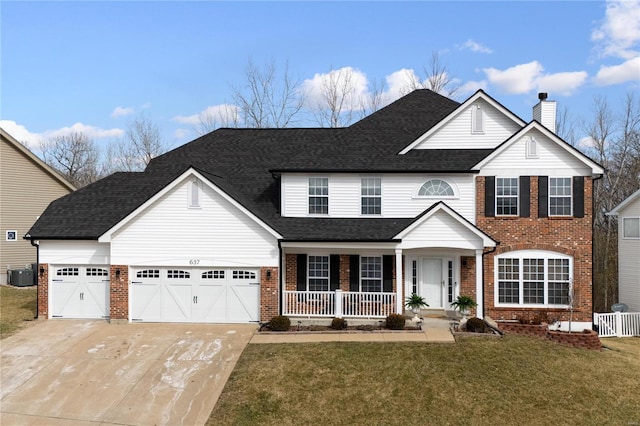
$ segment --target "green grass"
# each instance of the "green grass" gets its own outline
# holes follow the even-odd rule
[[[209,419],[208,425],[399,425],[418,424],[451,425],[601,425],[605,424],[640,425],[640,338],[603,340],[612,349],[599,352],[564,347],[551,342],[518,336],[508,336],[502,339],[464,338],[456,344],[386,343],[346,343],[249,345],[242,355]]]
[[[36,287],[27,287],[23,288],[19,287],[4,286],[0,286],[0,340],[16,333],[21,328],[26,326],[32,324],[36,313]]]

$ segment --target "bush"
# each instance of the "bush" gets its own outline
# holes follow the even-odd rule
[[[551,324],[556,321],[550,319],[548,312],[544,311],[539,311],[537,312],[533,312],[528,314],[523,314],[516,317],[516,319],[520,324],[537,325],[541,325],[542,323]]]
[[[287,331],[290,327],[291,323],[289,318],[285,316],[279,316],[281,315],[277,316],[276,316],[271,319],[269,328],[274,331]]]
[[[343,330],[347,328],[347,321],[343,318],[336,318],[338,317],[334,318],[333,319],[330,327],[335,330]]]
[[[404,329],[406,321],[404,315],[398,314],[390,314],[386,319],[386,328],[393,330],[400,330]]]
[[[476,333],[484,333],[487,331],[487,327],[485,322],[481,319],[476,317],[472,318],[470,318],[466,323],[466,331]]]

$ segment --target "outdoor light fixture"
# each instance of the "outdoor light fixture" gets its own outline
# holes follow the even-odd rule
[[[271,270],[267,270],[266,273],[266,277],[267,279],[271,279]]]
[[[42,276],[43,276],[45,271],[44,267],[40,267],[39,272],[41,277]]]
[[[116,277],[118,277],[119,279],[121,272],[119,268],[116,268],[115,273]]]

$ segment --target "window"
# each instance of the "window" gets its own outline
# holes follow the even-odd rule
[[[159,271],[160,270],[157,269],[153,270],[148,270],[138,271],[136,275],[137,278],[159,278]]]
[[[17,241],[17,231],[15,230],[7,230],[6,233],[6,241]]]
[[[568,305],[571,277],[571,258],[557,253],[546,252],[523,251],[510,253],[497,259],[497,304],[514,305]]]
[[[477,105],[472,108],[472,133],[477,133],[479,134],[484,133],[484,116],[483,111],[480,105]]]
[[[360,260],[361,270],[361,292],[382,292],[382,258],[380,257],[363,256]]]
[[[86,276],[108,276],[109,274],[107,269],[101,268],[87,268],[86,271]]]
[[[412,264],[412,293],[418,294],[417,293],[417,261],[413,259]]]
[[[640,218],[623,218],[623,238],[640,238]]]
[[[195,179],[189,183],[189,204],[188,204],[190,208],[197,208],[201,207],[200,200],[200,185],[197,179]]]
[[[67,267],[69,268],[64,268],[56,270],[56,275],[59,276],[78,276],[79,274],[79,269],[76,267]]]
[[[329,291],[329,256],[310,256],[308,258],[308,291]]]
[[[190,274],[188,271],[180,270],[168,270],[167,273],[167,277],[173,279],[186,279],[190,278]]]
[[[309,214],[328,214],[328,178],[309,178],[308,188],[309,200]]]
[[[381,178],[362,178],[361,183],[361,214],[366,215],[381,215]]]
[[[496,178],[496,215],[518,215],[518,178]]]
[[[453,188],[448,183],[443,180],[439,179],[431,179],[421,186],[418,192],[418,196],[433,197],[454,197],[455,195]]]
[[[254,280],[256,279],[256,275],[254,272],[242,270],[235,270],[233,271],[232,272],[232,279],[250,279]]]
[[[210,270],[212,271],[208,271],[202,272],[202,279],[224,279],[225,277],[225,271],[223,270]]]
[[[549,177],[549,216],[572,216],[572,178],[566,177],[559,178]]]

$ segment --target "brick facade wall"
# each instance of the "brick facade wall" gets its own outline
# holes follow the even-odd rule
[[[48,275],[49,271],[48,264],[41,263],[39,266],[39,271],[37,271],[38,276],[37,281],[37,299],[38,297],[37,315],[39,319],[47,319],[49,314],[48,309]],[[42,274],[40,274],[40,270],[44,270]]]
[[[279,268],[275,267],[262,267],[260,270],[260,321],[264,322],[268,321],[279,313],[279,293],[278,288],[279,282],[279,278],[278,274]]]
[[[128,275],[129,269],[127,265],[110,265],[110,320],[112,321],[129,320],[128,303],[128,286],[129,280]]]
[[[476,292],[476,262],[475,257],[461,257],[460,262],[460,285],[459,294],[465,296],[471,296],[476,301],[478,300]],[[472,308],[469,313],[470,316],[476,316],[476,308]]]
[[[514,217],[485,217],[485,178],[479,176],[476,181],[477,199],[476,203],[477,219],[477,226],[500,243],[495,251],[484,256],[485,314],[497,319],[513,319],[532,309],[508,308],[495,307],[495,293],[494,272],[495,256],[518,250],[547,250],[573,256],[573,273],[575,293],[575,304],[573,321],[592,322],[592,196],[593,182],[591,178],[584,178],[584,218],[538,218],[538,177],[532,176],[530,180],[530,218]],[[569,312],[565,309],[550,310],[559,320],[569,320]]]

